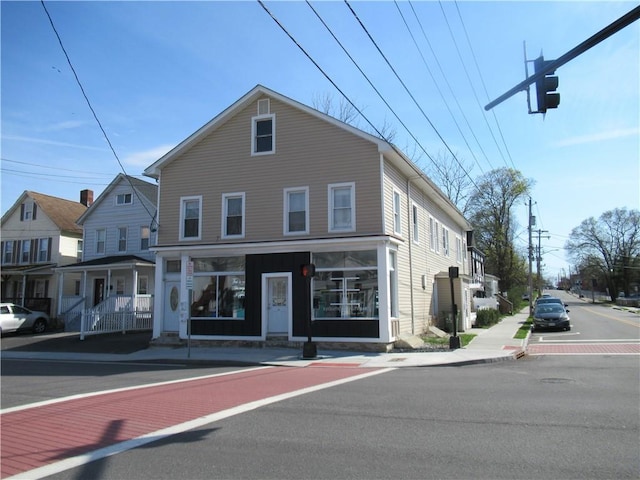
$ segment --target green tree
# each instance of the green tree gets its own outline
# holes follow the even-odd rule
[[[632,286],[640,281],[640,211],[623,208],[617,208],[604,213],[597,219],[590,217],[573,229],[565,247],[571,260],[576,263],[583,274],[590,277],[582,279],[591,282],[590,278],[603,279],[613,300],[617,298],[619,292],[623,291],[626,295],[630,295]]]
[[[468,202],[468,218],[474,229],[475,244],[485,255],[485,271],[499,277],[500,291],[507,291],[526,284],[527,268],[523,255],[518,251],[514,243],[515,233],[517,226],[513,210],[516,204],[529,194],[533,181],[523,177],[522,172],[507,167],[493,170],[485,174],[476,180],[474,188]]]

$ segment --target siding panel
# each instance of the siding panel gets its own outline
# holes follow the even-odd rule
[[[283,240],[283,189],[291,187],[309,186],[310,224],[310,237],[322,237],[328,234],[327,201],[327,185],[333,183],[356,182],[356,231],[347,235],[380,234],[379,157],[376,146],[344,130],[271,98],[271,112],[276,116],[276,154],[251,156],[251,119],[256,111],[256,102],[252,103],[163,169],[161,183],[159,244],[177,244],[179,234],[180,196],[203,194],[203,229],[201,241],[192,243],[210,244],[220,242],[222,219],[222,193],[246,192],[245,237],[237,242]]]

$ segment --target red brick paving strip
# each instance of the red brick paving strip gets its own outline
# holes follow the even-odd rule
[[[529,345],[527,349],[528,354],[539,354],[640,354],[640,344],[634,343],[600,343],[596,344],[539,344]]]
[[[362,374],[362,369],[338,367],[306,368],[273,367],[228,375],[110,393],[67,401],[6,413],[0,416],[1,479],[55,462],[93,451],[236,406],[309,387]]]

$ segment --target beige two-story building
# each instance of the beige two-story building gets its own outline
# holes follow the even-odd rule
[[[460,276],[455,285],[461,331],[470,326],[470,282],[466,233],[472,229],[461,213],[419,168],[390,143],[264,87],[257,86],[144,171],[159,182],[157,244],[151,248],[156,254],[154,338],[170,334],[200,340],[264,341],[273,336],[294,342],[306,340],[309,314],[314,342],[340,344],[359,344],[386,350],[401,333],[419,334],[452,309],[448,301],[439,301],[438,289],[444,288],[436,278],[451,267],[458,267]],[[301,265],[315,264],[315,275],[309,285],[301,273]]]

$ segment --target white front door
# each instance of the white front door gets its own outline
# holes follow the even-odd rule
[[[289,276],[271,276],[267,277],[266,285],[267,335],[282,334],[288,334],[289,328],[291,311],[290,292],[290,280]]]
[[[180,281],[165,281],[164,292],[163,326],[163,332],[178,332],[180,324],[180,296],[179,292],[180,286]]]

